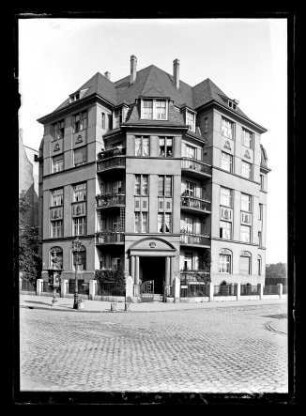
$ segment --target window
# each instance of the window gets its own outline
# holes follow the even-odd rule
[[[251,164],[247,162],[243,161],[242,162],[242,173],[241,171],[242,176],[248,179],[252,178],[251,177]]]
[[[251,212],[252,210],[251,204],[252,200],[251,196],[247,194],[243,194],[242,192],[241,197],[241,210],[244,211]]]
[[[226,273],[230,274],[231,273],[231,269],[232,255],[230,251],[225,249],[226,250],[222,250],[219,255],[219,265],[218,269],[219,273]]]
[[[73,133],[76,133],[86,129],[87,127],[87,111],[84,111],[73,116]]]
[[[235,138],[233,137],[234,123],[227,119],[223,118],[222,119],[222,124],[221,131],[223,136],[230,139],[231,139]]]
[[[230,100],[228,100],[228,104],[229,108],[233,108],[231,109],[236,110],[237,105],[236,104],[234,101]]]
[[[54,173],[58,172],[63,171],[64,167],[64,156],[62,153],[61,155],[55,156],[52,159],[52,173]]]
[[[192,159],[196,159],[196,148],[192,146],[185,144],[184,155],[186,157]]]
[[[76,264],[78,271],[81,271],[86,270],[86,250],[84,246],[82,246],[81,250],[78,252],[73,252],[73,265],[75,270]]]
[[[74,150],[74,165],[77,166],[81,165],[87,162],[87,147],[85,146],[83,147],[81,147]]]
[[[185,252],[184,257],[184,270],[192,270],[193,268],[192,264],[193,262],[193,254],[190,252]]]
[[[190,181],[186,181],[186,195],[193,196],[195,195],[195,191],[196,185],[195,183]]]
[[[262,247],[262,232],[260,231],[258,231],[258,243],[259,247]]]
[[[63,250],[59,247],[52,247],[50,250],[50,258],[49,256],[50,262],[50,268],[58,269],[62,269],[63,267]]]
[[[260,174],[260,186],[262,191],[264,191],[265,186],[264,179],[264,175],[262,174]]]
[[[221,168],[229,172],[233,172],[233,156],[230,154],[223,152],[221,152]]]
[[[221,187],[220,190],[220,205],[228,207],[232,207],[232,192],[230,189]]]
[[[141,103],[141,118],[144,119],[165,120],[168,118],[167,115],[167,102],[166,100],[156,99],[143,99]]]
[[[170,233],[172,229],[172,214],[168,213],[159,213],[158,216],[158,232],[163,233]]]
[[[258,255],[257,262],[258,271],[258,275],[261,276],[262,265],[262,261],[261,256]]]
[[[134,213],[135,217],[134,224],[134,228],[136,233],[147,233],[148,231],[148,213],[146,212],[136,212]]]
[[[171,197],[172,195],[172,176],[159,176],[158,179],[158,196],[164,196]]]
[[[52,134],[55,140],[61,139],[64,138],[65,128],[65,122],[64,120],[60,120],[52,125]]]
[[[220,238],[224,239],[228,239],[228,240],[232,238],[232,226],[231,222],[221,221],[220,222]]]
[[[253,133],[245,129],[243,129],[243,145],[248,148],[250,148],[252,147],[252,143]]]
[[[159,140],[159,156],[164,157],[172,157],[173,155],[173,140],[172,138],[164,137],[160,137]]]
[[[112,114],[108,114],[108,129],[111,130],[112,130],[113,126],[112,119]]]
[[[263,219],[263,204],[260,203],[259,206],[258,219],[262,221]]]
[[[188,129],[194,132],[195,132],[195,114],[192,112],[186,109],[186,125],[190,128]]]
[[[58,189],[51,191],[51,202],[50,206],[54,207],[55,206],[59,206],[63,205],[63,189],[61,188],[59,189]]]
[[[102,114],[102,129],[105,129],[106,127],[106,122],[105,124],[106,119],[106,115],[103,111]]]
[[[135,195],[144,195],[144,196],[148,195],[148,175],[135,175]]]
[[[248,252],[243,252],[240,257],[239,270],[240,274],[247,275],[251,274],[251,254]]]
[[[57,238],[62,237],[63,233],[63,220],[54,220],[56,221],[51,221],[51,237],[53,238]]]
[[[241,225],[240,228],[240,240],[243,242],[250,243],[251,241],[251,227],[245,225]]]
[[[87,184],[85,183],[81,183],[83,184],[74,185],[73,188],[73,201],[75,202],[86,201],[87,188]]]
[[[115,110],[113,113],[113,129],[119,128],[119,125],[122,121],[122,114],[121,109],[119,110]]]
[[[77,217],[73,218],[73,235],[76,236],[81,235],[85,235],[86,233],[86,216],[84,217]]]
[[[140,136],[142,137],[135,137],[135,156],[149,156],[149,137],[145,136]]]

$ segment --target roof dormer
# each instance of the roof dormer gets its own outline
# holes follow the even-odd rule
[[[236,110],[239,103],[239,101],[235,99],[228,99],[228,107],[234,110]]]
[[[79,100],[84,96],[88,89],[88,88],[80,90],[79,90],[75,92],[74,93],[69,95],[69,102],[72,103]]]

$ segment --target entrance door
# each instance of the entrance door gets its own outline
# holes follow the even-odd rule
[[[163,294],[163,287],[165,276],[165,257],[140,257],[140,277],[143,282],[150,280],[154,280],[154,294]]]

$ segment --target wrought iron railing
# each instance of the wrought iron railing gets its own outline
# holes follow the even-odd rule
[[[192,282],[191,282],[185,285],[182,281],[181,286],[180,296],[183,298],[190,297],[208,297],[209,295],[209,285],[204,283]]]
[[[181,198],[181,207],[183,208],[187,208],[194,209],[207,212],[211,212],[211,202],[206,200],[191,196],[186,195],[182,195]]]
[[[125,157],[116,156],[114,157],[108,158],[104,160],[104,159],[98,161],[97,166],[97,170],[98,172],[102,172],[102,171],[117,167],[123,167],[123,169],[126,165],[126,161]]]
[[[123,243],[124,241],[124,232],[103,231],[101,232],[96,233],[96,244],[102,244],[119,243]]]
[[[278,290],[278,286],[276,285],[265,285],[263,289],[263,294],[266,295],[272,295],[276,294],[275,295],[279,294]]]
[[[236,296],[237,294],[237,285],[235,284],[221,284],[219,285],[214,285],[214,296]]]
[[[85,282],[84,280],[80,279],[78,281],[78,293],[80,294],[89,295],[89,282]],[[75,290],[75,281],[76,280],[73,279],[69,280],[68,290],[69,294],[74,294]]]
[[[188,158],[183,158],[183,160],[181,162],[181,169],[185,169],[195,171],[200,173],[203,174],[211,176],[212,170],[211,166],[205,163],[194,159]]]
[[[125,288],[121,286],[116,282],[104,283],[106,282],[101,282],[97,279],[97,289],[96,294],[99,296],[124,296],[125,294]]]
[[[180,233],[180,240],[181,244],[192,245],[210,245],[210,237],[208,234],[204,234],[202,235],[186,232],[183,228]]]
[[[241,284],[240,289],[240,294],[241,296],[252,295],[259,295],[259,288],[257,285],[245,284]]]
[[[99,208],[106,208],[119,205],[125,205],[125,194],[108,194],[106,195],[100,195],[96,196],[97,206]]]

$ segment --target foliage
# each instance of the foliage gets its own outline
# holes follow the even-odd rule
[[[29,225],[27,219],[29,215],[31,208],[31,204],[26,196],[21,196],[19,200],[19,271],[23,273],[23,278],[30,281],[34,282],[39,276],[40,271],[42,262],[39,255],[38,234],[38,228],[33,226]]]
[[[287,265],[284,263],[279,262],[279,263],[274,264],[270,264],[266,266],[266,284],[271,284],[271,285],[279,283],[284,283],[286,282],[287,274]]]
[[[99,281],[102,284],[113,284],[116,288],[117,289],[123,293],[124,293],[125,289],[125,279],[124,274],[122,268],[118,268],[117,270],[95,270],[95,279]]]

